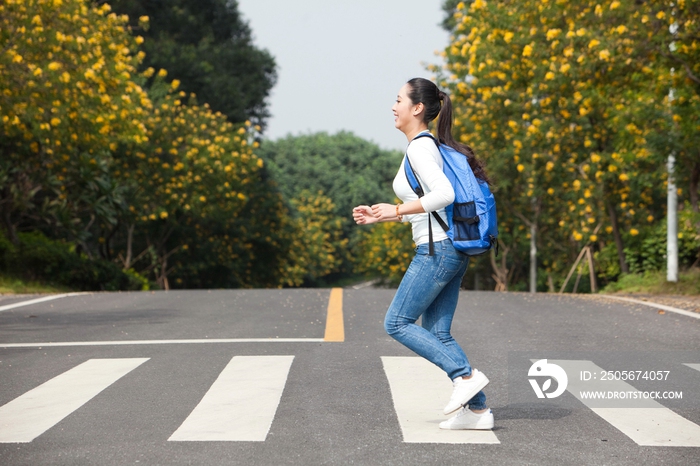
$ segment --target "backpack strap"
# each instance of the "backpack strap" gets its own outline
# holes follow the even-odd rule
[[[405,174],[410,186],[416,195],[420,198],[425,195],[424,191],[418,179],[417,173],[416,173],[411,164],[407,153],[406,152],[404,167]],[[434,246],[431,217],[428,215],[429,223],[429,254],[430,256],[434,255]],[[438,215],[436,211],[430,212],[432,214],[446,233],[449,229],[447,223]],[[431,137],[435,143],[439,151],[439,144],[438,142],[431,133],[423,132],[416,136],[413,140],[423,137]]]

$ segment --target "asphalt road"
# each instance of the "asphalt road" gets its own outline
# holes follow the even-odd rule
[[[381,322],[394,290],[368,288],[342,290],[342,342],[323,341],[329,330],[329,290],[229,290],[83,294],[11,308],[34,297],[0,297],[0,464],[5,465],[223,465],[311,465],[536,464],[577,465],[700,464],[700,319],[635,304],[582,296],[514,293],[462,292],[452,334],[463,346],[473,366],[485,373],[491,381],[485,391],[496,420],[494,432],[440,432],[436,423],[446,418],[434,407],[444,405],[451,394],[449,381],[385,334]],[[569,388],[556,398],[537,399],[531,379],[546,393],[553,393],[540,378],[527,376],[531,364],[544,358],[566,369]],[[674,397],[641,401],[641,405],[628,405],[630,399],[593,402],[580,399],[581,388],[619,392],[670,393]]]

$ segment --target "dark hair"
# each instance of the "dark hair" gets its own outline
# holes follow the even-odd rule
[[[459,142],[455,140],[452,134],[452,125],[453,121],[451,101],[449,95],[440,90],[432,81],[422,78],[413,78],[407,82],[410,88],[408,94],[409,98],[413,104],[423,103],[425,107],[423,121],[428,124],[438,117],[437,137],[440,142],[453,148],[466,156],[474,174],[477,178],[490,184],[490,182],[482,162],[477,159],[472,149],[467,145]]]

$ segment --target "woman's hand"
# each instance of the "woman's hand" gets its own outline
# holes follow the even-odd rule
[[[396,205],[389,204],[385,203],[376,204],[371,207],[372,215],[379,221],[386,221],[397,220],[396,211]]]
[[[380,220],[374,216],[371,207],[364,205],[354,207],[353,212],[353,218],[355,222],[359,225],[376,223]]]

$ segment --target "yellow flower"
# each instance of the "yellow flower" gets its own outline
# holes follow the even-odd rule
[[[619,7],[620,3],[620,2],[616,0],[611,3],[610,8],[611,10],[615,9]]]
[[[53,70],[52,71],[59,69],[62,65],[60,63],[56,62],[51,62],[48,66],[49,70]]]
[[[610,56],[610,52],[607,49],[600,52],[599,53],[599,58],[606,61],[608,60]]]
[[[561,33],[561,29],[558,29],[554,28],[556,29],[551,29],[547,31],[546,36],[547,40],[551,40],[555,38]]]
[[[545,80],[553,80],[555,78],[555,74],[553,72],[549,71],[550,72],[547,72],[545,76]]]
[[[600,44],[600,41],[596,39],[594,39],[589,42],[588,46],[589,50],[591,48],[593,48]]]
[[[507,31],[504,35],[504,40],[506,43],[510,43],[510,42],[514,36],[514,33]]]
[[[523,50],[522,55],[522,56],[527,57],[531,56],[532,54],[533,49],[531,45],[526,45]]]
[[[179,87],[180,83],[180,80],[176,79],[174,79],[171,84],[172,89],[175,90]]]
[[[598,238],[597,235],[594,234],[590,236],[590,241],[594,242],[597,241]]]
[[[523,164],[518,164],[516,168],[517,168],[518,172],[520,172],[524,171],[525,168]]]
[[[40,76],[42,73],[42,69],[40,68],[36,68],[33,73],[34,76]]]
[[[630,234],[633,236],[635,236],[639,234],[639,231],[637,229],[633,228],[630,230]]]
[[[160,69],[158,73],[158,76],[163,78],[167,76],[167,70],[163,69]]]
[[[658,20],[659,19],[663,19],[665,16],[665,12],[661,11],[659,11],[656,16]]]
[[[619,175],[619,180],[621,181],[625,181],[629,180],[629,178],[627,174],[623,173]]]
[[[160,218],[162,219],[166,219],[168,217],[168,213],[164,211],[160,213]]]
[[[58,118],[55,117],[51,119],[51,125],[56,126],[60,124],[61,122],[62,121]]]
[[[199,199],[202,202],[206,202],[206,197],[204,196],[200,196]]]

